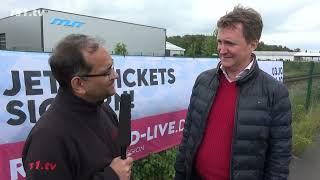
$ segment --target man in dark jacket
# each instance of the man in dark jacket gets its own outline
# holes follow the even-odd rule
[[[252,9],[236,6],[233,11],[220,18],[217,24],[218,30],[217,38],[220,61],[217,68],[201,73],[196,80],[193,88],[185,124],[182,141],[177,154],[175,167],[176,171],[175,180],[190,179],[233,180],[286,180],[289,172],[288,168],[291,156],[291,107],[286,87],[266,73],[259,69],[255,56],[253,52],[257,46],[261,35],[263,25],[261,15]]]
[[[115,113],[108,105],[104,103],[104,99],[115,94],[114,80],[118,78],[118,76],[114,69],[112,59],[104,47],[94,39],[84,35],[69,35],[58,44],[50,58],[49,63],[53,74],[60,86],[59,92],[48,110],[43,114],[30,133],[26,141],[23,151],[23,165],[26,172],[27,179],[34,180],[102,180],[130,179],[131,169],[133,159],[129,157],[123,161],[120,157],[119,147],[116,142],[118,121]]]

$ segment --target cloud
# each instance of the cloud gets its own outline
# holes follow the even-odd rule
[[[299,47],[303,49],[309,48],[320,49],[320,45],[313,40],[317,38],[310,35],[319,36],[318,31],[320,23],[316,14],[320,8],[320,1],[312,0],[284,0],[280,1],[276,0],[263,1],[249,0],[229,0],[223,1],[201,0],[178,0],[174,1],[166,0],[159,1],[137,0],[133,1],[127,0],[108,1],[102,0],[88,1],[90,0],[76,0],[56,1],[50,0],[46,1],[34,0],[25,1],[11,0],[2,0],[0,8],[0,17],[4,17],[8,16],[15,10],[29,10],[36,9],[41,7],[51,9],[80,14],[140,24],[159,27],[167,29],[167,36],[177,35],[194,34],[208,34],[212,33],[216,25],[217,20],[227,12],[232,10],[235,5],[240,4],[253,8],[260,12],[264,22],[263,39],[266,43],[281,42],[281,44],[290,47]],[[304,37],[308,33],[307,37],[302,43],[300,37]],[[278,39],[270,39],[274,37]]]

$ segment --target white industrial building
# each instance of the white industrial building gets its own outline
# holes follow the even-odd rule
[[[117,43],[125,43],[129,55],[160,56],[165,56],[166,36],[166,29],[162,28],[125,22],[89,16],[64,12],[41,8],[39,9],[0,19],[0,49],[27,51],[34,51],[51,52],[58,41],[69,34],[76,33],[86,34],[105,41],[106,48],[111,52],[113,51]]]
[[[255,54],[257,59],[260,60],[273,60],[292,61],[313,61],[320,62],[320,53],[316,52],[297,52],[279,51],[254,51],[254,55]]]
[[[294,59],[294,54],[297,52],[280,51],[254,51],[254,55],[255,54],[257,59],[260,60],[276,60],[289,61],[293,61]]]
[[[294,60],[297,61],[311,61],[320,62],[320,52],[297,52],[299,53],[295,53],[294,56]]]

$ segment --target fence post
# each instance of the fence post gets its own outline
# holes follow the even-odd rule
[[[311,61],[309,72],[309,76],[308,83],[307,92],[306,99],[305,108],[308,112],[310,105],[310,101],[312,90],[312,78],[314,67],[314,63],[315,62]]]

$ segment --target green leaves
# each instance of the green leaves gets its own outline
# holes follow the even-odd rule
[[[288,51],[292,52],[293,50],[290,49],[285,46],[279,45],[269,45],[265,44],[262,40],[261,43],[260,41],[256,50],[257,51]]]
[[[212,53],[217,53],[217,45],[216,36],[214,35],[186,35],[184,36],[176,36],[168,37],[167,40],[169,42],[185,49],[186,49],[185,56],[190,57],[212,57]]]
[[[212,57],[212,54],[217,54],[217,29],[215,29],[213,33],[210,35],[193,35],[175,36],[167,37],[167,41],[178,46],[183,48],[186,49],[185,54],[185,56],[190,57]],[[299,47],[293,50],[290,49],[285,46],[279,45],[268,45],[261,41],[261,43],[260,41],[256,50],[259,51],[300,51]]]
[[[116,55],[121,55],[126,56],[128,53],[126,46],[124,43],[120,43],[120,42],[116,44],[116,46],[114,50]]]
[[[143,180],[152,180],[173,179],[175,174],[174,166],[175,162],[176,152],[176,148],[173,148],[156,154],[152,154],[145,158],[134,162],[133,169],[133,175],[134,179]]]

